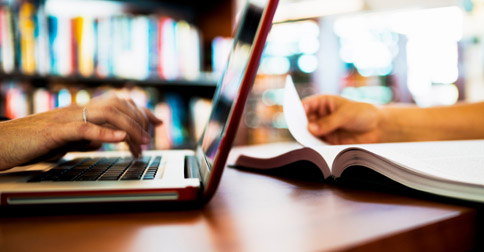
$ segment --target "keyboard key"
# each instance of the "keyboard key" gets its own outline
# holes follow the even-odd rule
[[[158,168],[158,167],[160,164],[161,160],[161,156],[156,156],[153,161],[150,165],[150,169],[152,167]]]
[[[114,181],[118,180],[119,176],[103,176],[98,180],[105,181]]]
[[[111,167],[107,169],[107,170],[104,174],[103,173],[99,179],[100,180],[118,180],[120,177],[131,164],[133,160],[132,158],[120,158],[116,161],[118,162],[113,163]]]
[[[144,172],[147,166],[150,159],[150,157],[143,157],[142,159],[136,160],[133,163],[127,170],[121,179],[122,180],[139,180]]]

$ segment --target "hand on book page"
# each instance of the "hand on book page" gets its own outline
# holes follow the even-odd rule
[[[292,79],[289,75],[286,80],[284,94],[283,111],[288,128],[291,134],[301,145],[309,147],[313,147],[321,145],[326,145],[326,143],[320,139],[311,134],[308,129],[308,120],[303,106]]]

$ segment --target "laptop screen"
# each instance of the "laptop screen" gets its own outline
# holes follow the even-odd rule
[[[234,38],[233,46],[224,72],[218,84],[212,103],[212,111],[205,129],[199,144],[204,154],[210,170],[217,156],[221,141],[226,133],[227,127],[232,116],[234,108],[241,90],[242,83],[245,76],[257,34],[264,12],[266,6],[269,0],[249,0],[239,20],[238,29]],[[205,169],[201,174],[205,179],[208,174]],[[255,57],[259,61],[259,57]],[[265,43],[265,37],[263,42]]]

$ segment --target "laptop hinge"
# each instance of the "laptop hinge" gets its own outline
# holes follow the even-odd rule
[[[185,157],[185,178],[194,178],[201,179],[200,170],[200,165],[196,157],[192,155],[190,155]]]

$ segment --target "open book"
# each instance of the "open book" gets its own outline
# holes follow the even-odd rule
[[[258,169],[272,169],[285,166],[299,161],[309,161],[318,167],[326,179],[342,179],[348,174],[361,174],[347,171],[352,169],[371,170],[409,188],[433,194],[478,202],[484,202],[484,140],[454,141],[373,144],[357,145],[328,145],[310,134],[307,129],[307,120],[302,104],[292,81],[288,79],[285,90],[283,108],[289,130],[299,144],[281,144],[240,155],[235,162],[234,166]]]

